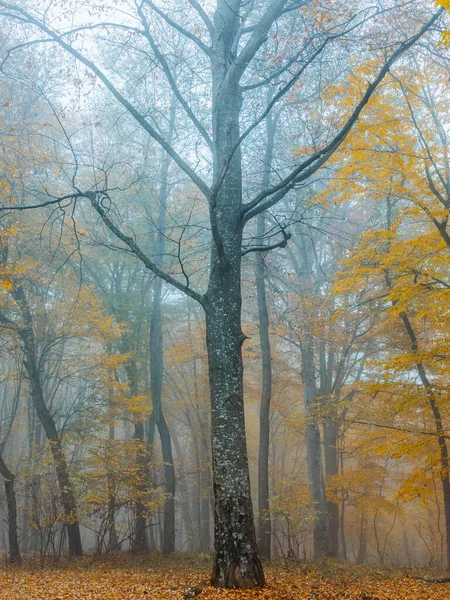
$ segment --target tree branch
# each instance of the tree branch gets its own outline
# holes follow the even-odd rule
[[[279,248],[285,248],[289,240],[292,236],[292,234],[285,231],[285,228],[282,228],[281,231],[283,238],[280,242],[269,245],[252,246],[247,248],[243,249],[240,256],[243,256],[252,252],[267,252],[274,249]]]
[[[158,132],[146,119],[122,94],[113,84],[110,80],[93,62],[78,51],[69,44],[59,35],[22,8],[14,6],[7,2],[0,0],[0,6],[15,13],[15,18],[26,19],[27,22],[34,25],[49,36],[64,49],[92,71],[119,102],[150,135],[171,157],[180,168],[202,192],[207,197],[209,197],[210,191],[207,185],[201,178],[162,136]]]
[[[338,33],[328,35],[325,39],[296,72],[279,90],[273,97],[261,115],[250,125],[247,128],[241,135],[227,158],[220,176],[215,184],[211,193],[211,197],[215,196],[220,188],[227,173],[231,159],[235,152],[254,129],[256,129],[272,110],[277,103],[285,96],[298,80],[305,71],[322,52],[329,43],[349,33],[359,27],[372,17],[365,17],[353,25],[349,26],[354,19],[352,16],[347,22],[342,25],[345,28]],[[301,53],[307,46],[309,41],[302,50],[293,57],[283,69],[279,69],[277,73],[283,73],[297,60]],[[254,86],[259,88],[262,84],[258,83]],[[381,13],[376,13],[373,17]],[[334,29],[338,28],[337,25]]]
[[[404,86],[401,80],[391,74],[391,77],[398,83],[406,103],[414,126],[419,136],[422,146],[426,153],[428,158],[435,170],[439,179],[441,182],[445,190],[447,190],[446,182],[440,171],[440,170],[431,152],[430,148],[415,116],[413,108],[409,100]],[[430,189],[437,198],[444,206],[446,208],[448,208],[448,204],[444,199],[435,186],[431,178],[428,167],[426,165],[426,171],[427,177],[430,187]]]
[[[93,191],[87,191],[68,195],[39,204],[33,205],[5,207],[0,205],[0,212],[12,210],[23,211],[54,205],[68,199],[87,198],[104,223],[115,236],[128,246],[130,250],[144,265],[156,275],[183,293],[191,297],[203,306],[203,299],[202,295],[183,284],[157,266],[142,250],[135,241],[131,237],[127,236],[116,226],[108,215],[108,211],[97,198],[99,195],[110,200],[106,191],[97,192]],[[19,332],[19,329],[16,324],[10,321],[0,313],[0,323],[13,329]]]
[[[195,43],[208,57],[212,57],[212,49],[205,44],[202,40],[192,33],[171,19],[164,11],[159,8],[150,0],[143,0],[141,4],[146,4],[157,14],[169,25],[183,35]]]
[[[9,206],[0,206],[0,212],[13,211],[22,211],[36,209],[58,204],[66,200],[72,200],[85,196],[80,192],[70,194],[37,204],[33,205],[25,205],[21,206],[17,205]]]
[[[428,22],[423,25],[418,33],[405,42],[401,43],[399,47],[385,63],[374,80],[369,84],[365,93],[344,125],[331,142],[305,160],[286,177],[276,185],[260,193],[243,207],[243,211],[245,222],[278,203],[294,186],[308,178],[318,170],[332,155],[344,141],[377,88],[395,62],[420,39],[429,28],[436,22],[443,12],[443,9],[439,9]],[[271,196],[267,202],[262,201]]]
[[[195,8],[195,9],[203,21],[206,26],[211,37],[212,37],[213,31],[213,27],[212,23],[207,14],[201,6],[197,1],[198,0],[188,0],[189,4]]]
[[[393,430],[398,431],[404,433],[424,435],[428,436],[437,437],[441,435],[447,439],[450,439],[449,436],[438,432],[432,432],[399,427],[391,425],[381,424],[363,421],[350,419],[344,419],[343,421],[346,423],[362,425],[378,428]]]
[[[248,65],[259,49],[264,43],[267,38],[268,33],[273,24],[281,14],[288,0],[273,0],[269,5],[269,7],[263,15],[258,23],[254,28],[252,35],[230,68],[227,75],[231,79],[235,78],[239,81]]]
[[[109,198],[106,192],[100,192],[88,191],[83,194],[91,203],[94,209],[99,215],[104,223],[113,234],[124,243],[125,243],[134,255],[141,260],[144,265],[156,275],[183,293],[191,297],[203,306],[204,303],[202,295],[177,280],[157,266],[142,250],[134,240],[134,239],[126,235],[116,226],[108,215],[108,212],[98,199],[99,195],[105,198]]]
[[[137,10],[143,24],[145,32],[144,34],[149,43],[165,74],[169,84],[175,96],[180,103],[191,120],[205,141],[212,152],[213,152],[213,141],[205,128],[199,120],[185,99],[182,95],[168,64],[164,56],[155,42],[149,28],[148,22],[142,10],[142,4]]]
[[[145,31],[118,23],[103,22],[105,23],[101,23],[77,27],[66,32],[60,34],[60,38],[69,37],[74,34],[85,31],[90,31],[95,29],[112,27],[118,29],[122,29],[129,32],[136,33],[140,35],[144,35]],[[3,66],[7,61],[10,55],[17,50],[38,44],[47,43],[54,43],[54,38],[41,38],[43,39],[32,40],[18,44],[6,50],[5,56],[0,64],[0,70],[3,70]],[[8,16],[14,19],[18,20],[18,17],[9,13],[0,13],[6,16]]]

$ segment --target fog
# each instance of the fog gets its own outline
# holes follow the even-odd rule
[[[0,496],[0,548],[7,562],[122,553],[212,553],[214,586],[246,588],[265,584],[263,561],[282,559],[307,562],[320,558],[405,568],[450,566],[450,492],[448,438],[450,203],[448,86],[449,68],[444,10],[424,1],[343,2],[203,0],[120,2],[0,1],[1,48],[0,309],[0,473],[4,484]]]

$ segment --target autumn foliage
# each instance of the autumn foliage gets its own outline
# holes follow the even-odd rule
[[[62,565],[43,569],[31,564],[25,569],[10,569],[0,574],[0,598],[19,600],[79,600],[93,599],[110,600],[183,600],[194,598],[201,600],[216,600],[228,598],[236,600],[264,599],[297,600],[406,600],[441,600],[448,596],[448,584],[438,584],[421,581],[412,573],[356,568],[327,562],[314,566],[293,563],[275,565],[267,569],[267,586],[262,590],[218,590],[208,584],[208,565],[204,558],[191,555],[166,561],[155,555],[144,560],[106,561],[83,560],[71,565]]]

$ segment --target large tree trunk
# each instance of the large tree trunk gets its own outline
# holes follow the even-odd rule
[[[251,587],[264,584],[264,576],[257,550],[247,457],[244,415],[243,388],[243,370],[241,348],[244,338],[240,324],[240,276],[231,270],[217,265],[211,278],[209,296],[206,306],[207,338],[212,412],[212,442],[213,482],[215,494],[215,545],[216,553],[212,581],[215,586],[236,587]]]
[[[48,410],[45,402],[36,357],[34,335],[31,324],[31,315],[27,307],[23,291],[20,287],[16,294],[16,300],[21,307],[27,326],[22,329],[20,334],[22,339],[25,358],[25,366],[30,384],[32,401],[38,418],[43,428],[48,440],[54,463],[66,520],[70,556],[83,556],[82,547],[75,495],[69,475],[69,470],[60,438],[56,428],[55,422]]]
[[[11,563],[20,563],[21,559],[18,536],[17,507],[15,489],[14,483],[15,477],[5,463],[2,456],[0,454],[0,473],[4,479],[5,493],[7,502],[8,524],[9,559]]]
[[[234,59],[234,45],[240,25],[239,2],[219,0],[214,17],[213,53],[213,135],[215,148],[214,165],[214,182],[217,188],[210,202],[210,215],[213,239],[209,285],[202,304],[205,308],[211,403],[212,457],[215,504],[215,559],[212,578],[213,585],[228,587],[253,587],[264,584],[264,575],[258,553],[253,515],[246,443],[244,414],[242,344],[245,339],[241,326],[241,260],[243,221],[242,216],[242,186],[241,155],[238,148],[229,159],[239,140],[239,116],[241,105],[241,92],[238,81],[229,73],[230,66]]]

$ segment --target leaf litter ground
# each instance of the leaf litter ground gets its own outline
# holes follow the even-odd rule
[[[180,555],[169,561],[155,555],[131,559],[127,556],[106,560],[87,558],[72,563],[41,567],[31,561],[26,561],[23,566],[0,569],[0,600],[158,600],[163,599],[184,600],[190,598],[201,600],[233,599],[238,600],[260,599],[337,600],[450,600],[450,584],[437,584],[420,581],[403,572],[385,571],[358,568],[337,563],[310,564],[284,563],[266,565],[267,586],[263,589],[249,590],[226,590],[210,587],[207,583],[210,570],[208,562],[203,558],[190,555]]]

